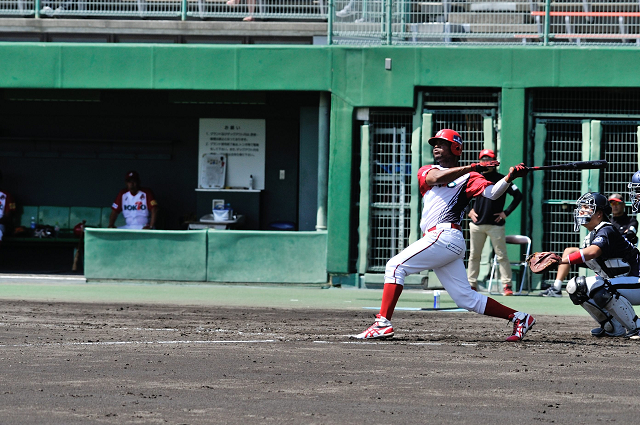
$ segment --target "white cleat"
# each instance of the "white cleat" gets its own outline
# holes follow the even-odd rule
[[[372,325],[362,333],[352,336],[352,338],[359,339],[380,339],[389,338],[394,335],[394,331],[390,321],[384,317],[377,313],[374,324]]]

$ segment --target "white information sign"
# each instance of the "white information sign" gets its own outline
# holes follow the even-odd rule
[[[266,134],[265,120],[259,119],[238,119],[209,118],[200,120],[199,137],[199,188],[216,188],[215,184],[220,182],[219,177],[220,167],[212,165],[212,161],[220,161],[220,157],[225,159],[226,178],[221,179],[224,187],[235,188],[248,188],[250,183],[250,176],[253,176],[253,189],[264,189]]]

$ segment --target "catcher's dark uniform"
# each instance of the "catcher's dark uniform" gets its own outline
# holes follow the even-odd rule
[[[640,276],[640,253],[637,248],[621,235],[617,229],[609,222],[601,222],[597,227],[586,236],[581,247],[585,248],[591,245],[596,245],[601,249],[602,253],[599,257],[585,262],[585,265],[595,272],[598,275],[604,278],[611,278],[619,276]]]

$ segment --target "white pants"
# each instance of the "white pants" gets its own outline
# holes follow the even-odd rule
[[[405,276],[427,270],[433,270],[448,294],[459,307],[482,314],[486,308],[487,297],[473,290],[469,284],[463,260],[466,248],[466,244],[461,231],[456,229],[437,229],[427,233],[424,237],[410,245],[387,262],[385,273],[385,283],[391,283],[403,285]]]
[[[500,276],[502,284],[511,286],[512,280],[512,272],[507,252],[505,237],[505,230],[504,226],[500,226],[488,224],[477,225],[470,222],[470,251],[468,267],[468,280],[475,288],[480,267],[480,260],[487,236],[491,241],[499,266]]]
[[[126,225],[118,227],[120,229],[128,229],[141,230],[147,224],[126,224]]]

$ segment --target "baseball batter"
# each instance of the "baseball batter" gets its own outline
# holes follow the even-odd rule
[[[473,290],[469,284],[463,260],[466,249],[466,245],[461,229],[461,222],[467,206],[473,197],[481,196],[496,199],[506,192],[515,178],[525,176],[529,170],[522,164],[511,168],[508,175],[493,185],[479,173],[490,167],[498,167],[497,161],[458,167],[463,141],[456,131],[444,128],[428,141],[433,147],[433,155],[439,165],[424,165],[418,172],[419,185],[423,203],[423,210],[420,224],[423,237],[389,260],[386,266],[381,308],[372,326],[354,337],[359,339],[388,338],[395,334],[390,320],[403,288],[405,276],[429,269],[434,271],[445,289],[459,307],[485,315],[502,318],[513,322],[513,332],[506,341],[520,341],[536,321],[531,315],[511,309]]]
[[[122,229],[151,229],[155,227],[158,206],[153,193],[150,189],[140,187],[140,179],[139,174],[135,171],[129,171],[125,177],[127,188],[120,191],[112,205],[112,209],[109,222],[109,228],[115,228],[115,222],[119,213],[122,212],[127,225],[119,227]]]

